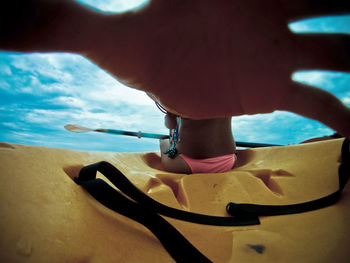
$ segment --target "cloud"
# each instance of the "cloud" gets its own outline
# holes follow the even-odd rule
[[[264,143],[281,144],[279,145],[294,144],[299,143],[309,138],[327,135],[334,133],[329,128],[320,123],[289,112],[277,111],[269,114],[244,115],[232,118],[233,133],[237,141],[255,142]]]
[[[10,85],[7,81],[3,80],[0,80],[0,90],[2,90],[6,91],[10,90],[11,86]]]
[[[139,105],[153,105],[153,101],[141,91],[128,88],[104,71],[88,60],[80,56],[71,54],[32,54],[28,55],[14,55],[10,56],[10,64],[16,71],[17,76],[22,75],[21,79],[16,80],[15,90],[21,92],[34,93],[38,94],[43,93],[64,93],[68,95],[78,95],[84,99],[98,103],[117,104],[129,102]]]
[[[2,73],[3,74],[10,76],[12,75],[12,71],[10,67],[7,65],[1,65],[0,68],[0,70]]]
[[[94,80],[89,81],[89,88],[84,90],[84,94],[82,93],[80,94],[86,98],[91,99],[98,101],[103,101],[107,103],[114,104],[129,102],[142,106],[143,105],[153,105],[154,103],[144,92],[134,89],[127,87],[119,82],[114,78],[104,71],[97,69],[94,72]]]
[[[12,129],[18,129],[19,128],[18,124],[17,124],[13,122],[2,122],[2,125],[6,127],[8,127]]]
[[[11,66],[18,70],[35,76],[39,75],[47,80],[52,80],[63,82],[70,82],[74,79],[70,71],[65,70],[66,68],[70,68],[70,64],[59,64],[59,61],[63,59],[67,62],[67,61],[74,62],[80,62],[76,59],[80,56],[71,54],[54,54],[56,53],[48,54],[43,54],[33,53],[35,54],[15,55],[10,55],[10,62]]]
[[[86,103],[82,100],[78,98],[67,96],[61,96],[50,99],[47,99],[46,102],[50,104],[59,105],[70,108],[82,108],[86,107]]]

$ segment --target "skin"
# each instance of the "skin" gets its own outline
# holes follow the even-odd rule
[[[180,141],[176,145],[178,152],[195,159],[203,159],[226,155],[235,153],[236,147],[232,133],[231,121],[231,117],[227,118],[222,118],[199,120],[195,120],[184,118],[181,119],[181,124],[179,132]],[[168,139],[160,140],[161,158],[163,168],[167,171],[181,173],[191,173],[189,166],[184,162],[182,158],[177,155],[174,159],[170,159],[167,155],[163,154],[165,150],[169,148],[170,144]],[[168,113],[165,118],[165,124],[167,128],[174,129],[176,125],[176,116]]]
[[[105,14],[96,12],[69,0],[9,0],[2,4],[0,15],[0,49],[24,52],[45,52],[58,51],[82,54],[128,86],[151,93],[168,111],[183,117],[194,119],[204,119],[228,117],[246,114],[266,113],[281,110],[290,111],[321,122],[350,139],[350,110],[333,95],[323,90],[293,82],[290,75],[297,70],[322,69],[348,72],[350,67],[350,36],[344,35],[294,34],[288,30],[287,23],[293,20],[320,15],[350,13],[350,1],[331,0],[270,0],[266,1],[224,0],[151,0],[149,4],[139,11],[120,14]]]

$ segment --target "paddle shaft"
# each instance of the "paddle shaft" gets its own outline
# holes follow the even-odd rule
[[[119,135],[134,136],[140,138],[145,138],[162,139],[166,139],[170,137],[168,135],[156,134],[152,133],[136,132],[122,130],[108,129],[97,129],[93,131],[106,133]]]
[[[170,137],[167,135],[158,134],[150,133],[136,132],[120,130],[108,129],[97,129],[94,131],[120,135],[135,136],[140,138],[142,137],[147,138],[162,139],[166,139]],[[263,147],[280,146],[275,144],[255,143],[243,142],[237,141],[236,144],[239,147],[247,147],[252,148]]]

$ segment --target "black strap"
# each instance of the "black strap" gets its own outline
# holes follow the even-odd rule
[[[350,174],[350,163],[349,140],[345,139],[342,146],[342,162],[339,167],[338,171],[339,181],[339,189],[335,192],[329,195],[319,199],[302,203],[297,204],[285,205],[265,205],[237,203],[229,203],[226,208],[228,213],[234,216],[269,216],[289,214],[300,213],[319,209],[335,204],[340,198],[343,190],[349,178]]]
[[[75,177],[75,182],[82,186],[87,191],[97,200],[104,205],[114,211],[132,219],[148,228],[160,241],[164,247],[176,262],[212,262],[206,257],[188,241],[185,237],[163,218],[159,214],[191,222],[203,224],[232,226],[235,225],[251,225],[260,223],[258,217],[249,218],[208,216],[200,214],[192,213],[172,208],[164,205],[154,200],[145,194],[136,187],[116,168],[112,165],[103,161],[82,168],[77,179]],[[114,189],[102,179],[96,179],[96,174],[98,170],[103,174],[118,188],[130,198],[126,197]]]
[[[77,183],[83,185],[82,182],[96,180],[96,175],[97,171],[101,172],[104,176],[110,180],[112,184],[116,186],[119,190],[142,206],[159,214],[169,217],[189,222],[208,225],[227,226],[240,226],[261,224],[258,217],[226,217],[212,216],[189,212],[173,208],[160,203],[150,197],[133,185],[124,174],[123,174],[115,167],[109,163],[104,161],[100,162],[83,167],[79,173],[79,177],[74,179]],[[115,194],[119,194],[119,192],[112,188],[110,185],[106,184],[105,188],[110,187],[109,191]],[[105,200],[105,205],[108,206],[111,201]],[[101,200],[97,199],[98,201],[102,202]]]
[[[83,186],[95,199],[99,201],[107,207],[123,215],[132,219],[148,228],[159,240],[176,262],[212,262],[207,258],[186,239],[185,237],[163,218],[154,212],[149,210],[145,207],[129,199],[113,189],[106,182],[101,179],[94,179],[96,180],[79,181],[79,184]]]

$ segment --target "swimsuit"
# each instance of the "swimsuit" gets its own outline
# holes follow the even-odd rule
[[[190,168],[192,173],[218,173],[225,172],[231,170],[234,166],[236,162],[237,158],[236,154],[231,154],[215,157],[203,159],[195,159],[188,157],[183,154],[179,154],[179,155],[187,164]]]

